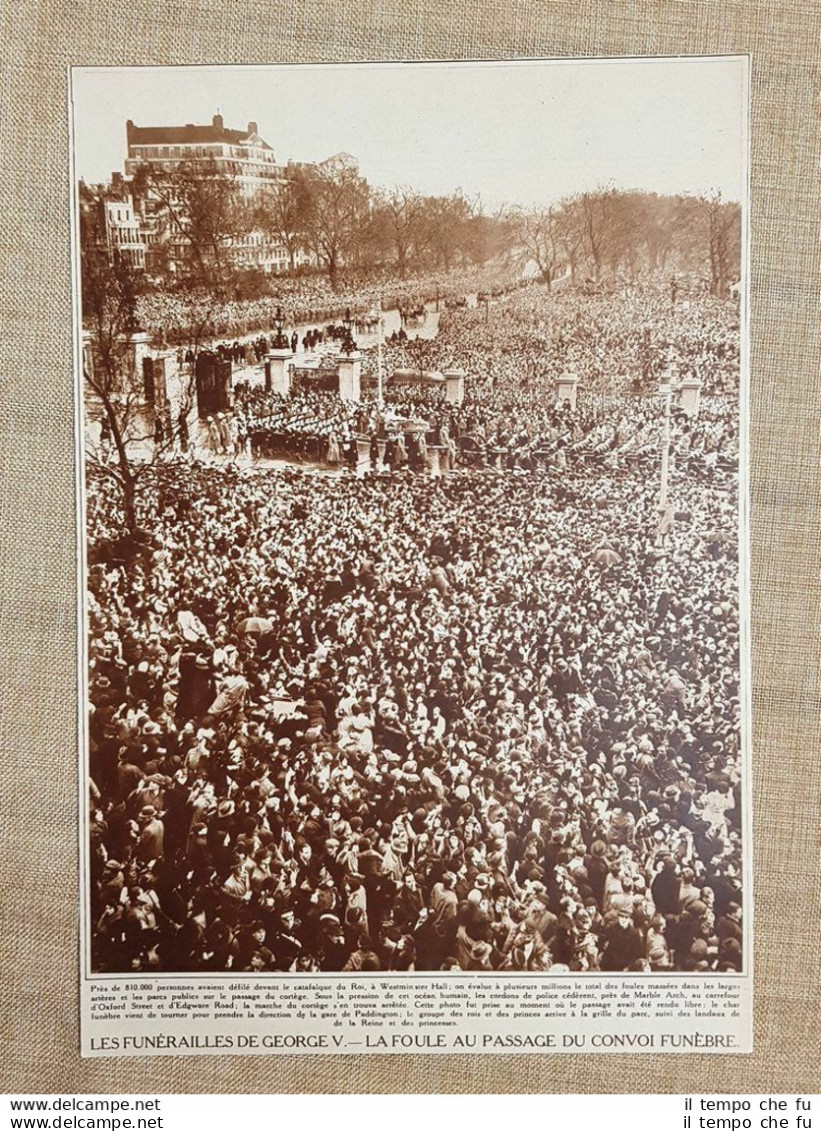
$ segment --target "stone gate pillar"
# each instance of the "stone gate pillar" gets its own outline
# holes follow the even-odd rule
[[[340,353],[338,360],[338,390],[340,398],[357,402],[361,400],[361,355],[358,350],[351,353]]]
[[[119,339],[127,343],[128,353],[129,376],[134,388],[143,388],[145,379],[144,361],[151,356],[151,335],[143,331],[138,331]]]
[[[688,417],[697,416],[700,408],[700,399],[703,382],[699,378],[693,377],[683,378],[679,385],[679,407]]]
[[[565,372],[556,379],[555,389],[556,393],[556,404],[558,405],[564,402],[569,402],[571,409],[576,409],[577,388],[579,380],[578,375],[572,372]]]
[[[446,466],[446,458],[448,449],[443,445],[427,444],[427,455],[429,472],[432,478],[440,478],[444,473],[443,463]]]
[[[459,406],[463,403],[465,394],[465,386],[466,374],[464,370],[458,367],[454,367],[444,371],[443,375],[445,380],[445,397],[446,403]]]
[[[265,387],[267,392],[274,392],[281,395],[286,396],[290,393],[291,385],[291,363],[294,356],[289,347],[274,348],[266,355],[265,370]]]

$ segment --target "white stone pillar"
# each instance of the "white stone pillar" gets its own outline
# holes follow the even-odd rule
[[[142,389],[144,380],[143,360],[150,355],[151,336],[148,332],[138,331],[120,339],[128,343],[131,376],[136,388]]]
[[[176,355],[174,350],[164,350],[154,355],[155,370],[154,377],[155,403],[157,408],[164,409],[171,399],[172,392],[179,383],[179,378],[176,363]]]
[[[370,438],[365,435],[356,435],[357,455],[357,471],[362,470],[363,472],[369,468],[370,460]]]
[[[699,378],[693,377],[683,378],[679,385],[679,407],[688,417],[697,416],[700,408],[700,399],[703,382]]]
[[[565,372],[556,379],[556,405],[560,404],[564,402],[569,402],[571,409],[575,409],[576,405],[577,389],[579,379],[578,375],[572,372]]]
[[[294,356],[288,346],[271,350],[266,357],[266,375],[270,373],[270,391],[286,397],[290,393],[291,385],[291,364]]]
[[[360,382],[361,372],[361,355],[358,350],[350,354],[340,352],[338,360],[338,389],[340,398],[352,401],[359,402],[361,398]]]
[[[445,380],[445,397],[446,403],[459,406],[463,403],[465,392],[465,384],[466,374],[464,370],[458,367],[454,367],[444,371],[443,375]]]
[[[434,478],[441,477],[443,473],[442,466],[442,456],[446,449],[443,445],[435,445],[429,444],[427,447],[427,453],[430,475]]]

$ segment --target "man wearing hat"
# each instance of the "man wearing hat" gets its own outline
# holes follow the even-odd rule
[[[612,923],[604,929],[603,944],[600,961],[600,970],[609,972],[626,971],[632,968],[634,963],[644,957],[644,946],[642,938],[629,915],[623,912],[619,912]]]
[[[668,854],[663,859],[661,868],[654,878],[651,885],[651,893],[656,909],[665,916],[674,916],[679,914],[679,896],[681,881],[678,873],[675,859]]]
[[[455,915],[458,904],[458,898],[455,891],[458,878],[454,871],[445,870],[442,874],[440,879],[432,888],[429,906],[435,921],[448,920]]]
[[[180,670],[178,696],[175,713],[178,724],[186,720],[202,719],[216,697],[215,684],[211,664],[207,656],[199,651],[184,651],[180,657]]]
[[[104,866],[103,874],[98,885],[98,891],[101,906],[105,906],[113,901],[118,901],[125,882],[122,863],[110,858]]]
[[[720,943],[727,939],[735,939],[739,944],[743,944],[742,911],[741,906],[735,902],[728,902],[726,914],[720,917],[716,923],[716,934]]]
[[[318,955],[320,971],[338,971],[346,967],[349,950],[339,916],[332,912],[326,912],[318,917],[316,930],[311,932],[312,937],[311,941],[313,950]],[[350,969],[359,969],[357,966]]]
[[[273,953],[267,944],[267,936],[264,922],[256,920],[238,930],[237,937],[238,950],[237,957],[237,965],[239,969],[251,972],[275,969],[275,959]]]
[[[236,826],[236,805],[232,799],[223,798],[217,802],[216,809],[208,824],[208,846],[213,857],[215,867],[221,874],[225,875],[232,869],[235,844]]]
[[[137,858],[145,863],[159,859],[163,856],[164,826],[154,805],[145,805],[140,811],[138,817],[138,823],[140,827],[140,833],[136,849]]]
[[[600,910],[603,906],[605,883],[610,871],[606,856],[606,843],[601,840],[595,840],[590,847],[590,852],[584,857],[584,865],[587,872],[589,885]]]
[[[223,904],[226,919],[236,920],[242,903],[249,901],[252,897],[252,891],[249,873],[247,856],[239,850],[234,856],[231,871],[222,886],[222,893],[227,899]]]

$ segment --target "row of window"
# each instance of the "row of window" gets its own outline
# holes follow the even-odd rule
[[[252,161],[259,164],[267,165],[276,164],[273,152],[252,147],[246,147],[215,144],[214,145],[132,146],[135,159],[182,158],[186,159],[195,158],[229,157],[245,161]]]
[[[108,212],[109,222],[122,224],[125,223],[133,222],[133,216],[129,206],[118,207],[108,205]]]
[[[111,227],[109,230],[109,238],[119,245],[141,245],[145,242],[142,240],[137,224],[129,227]]]

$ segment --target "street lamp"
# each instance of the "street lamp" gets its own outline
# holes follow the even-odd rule
[[[666,508],[668,501],[669,472],[671,437],[671,411],[675,377],[672,369],[668,368],[663,372],[659,388],[659,394],[664,400],[664,411],[661,448],[661,466],[659,496],[659,511],[662,512]]]
[[[274,349],[283,349],[288,348],[289,344],[284,334],[284,321],[283,319],[281,305],[277,305],[274,320],[276,334],[273,346]]]
[[[377,306],[377,330],[378,334],[377,343],[377,398],[380,408],[383,403],[383,340],[384,330],[382,304],[382,299],[380,295]]]
[[[345,327],[345,332],[341,349],[349,355],[355,352],[356,348],[356,344],[353,338],[352,333],[353,319],[352,319],[350,307],[347,307],[343,323]]]

